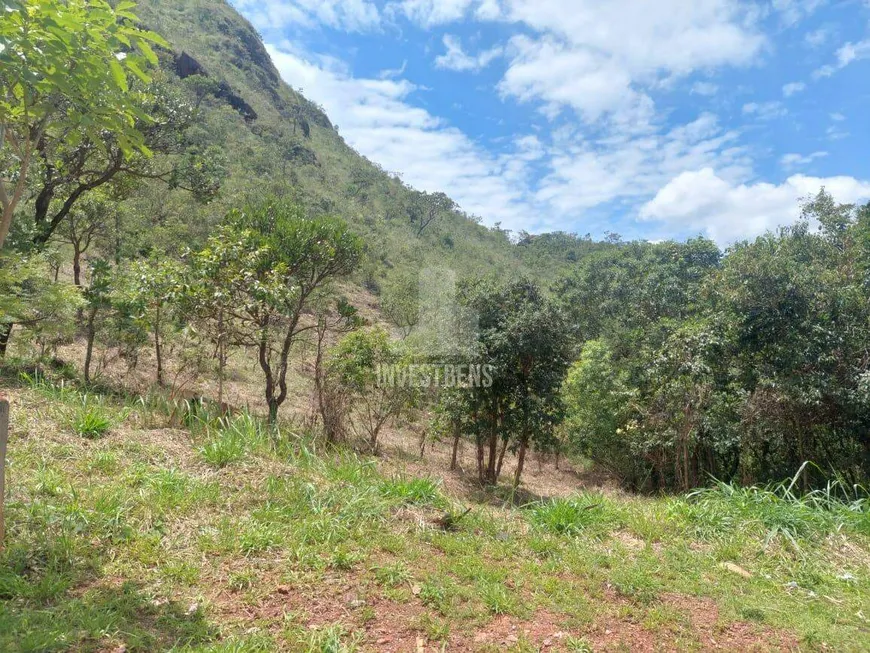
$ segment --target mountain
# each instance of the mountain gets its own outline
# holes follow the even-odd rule
[[[257,31],[235,9],[222,0],[142,0],[137,10],[142,22],[168,40],[172,51],[162,53],[162,67],[198,95],[201,113],[190,137],[226,160],[229,173],[220,198],[208,207],[195,207],[180,194],[173,201],[164,189],[153,189],[140,198],[147,212],[181,216],[166,228],[165,246],[203,237],[223,210],[251,195],[266,191],[297,196],[312,214],[333,214],[344,218],[363,236],[371,253],[360,280],[375,290],[384,277],[402,270],[410,272],[428,266],[451,268],[461,275],[471,273],[522,274],[547,282],[588,251],[604,246],[569,234],[550,234],[545,237],[524,236],[514,242],[507,231],[485,227],[455,207],[444,195],[420,193],[352,149],[342,138],[323,109],[282,80]]]

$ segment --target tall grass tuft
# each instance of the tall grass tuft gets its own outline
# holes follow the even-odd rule
[[[572,498],[560,498],[532,503],[527,506],[530,523],[540,530],[562,535],[576,536],[582,533],[599,534],[617,525],[618,520],[604,497],[599,495],[584,495]]]
[[[447,504],[440,490],[440,482],[429,478],[408,478],[397,477],[382,481],[379,487],[382,496],[396,501],[401,504],[439,507],[443,507]]]
[[[865,488],[858,486],[850,488],[838,480],[829,482],[826,487],[801,494],[795,491],[797,480],[806,467],[806,463],[790,481],[763,487],[754,486],[746,487],[718,481],[712,487],[697,490],[675,504],[673,509],[693,525],[700,536],[708,537],[739,532],[758,532],[764,536],[766,544],[781,537],[798,551],[801,540],[813,541],[845,529],[870,536],[870,496]]]

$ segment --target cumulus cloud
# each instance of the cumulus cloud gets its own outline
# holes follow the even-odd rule
[[[814,72],[814,77],[818,78],[831,76],[839,70],[856,61],[870,57],[870,38],[856,43],[849,42],[840,47],[836,53],[836,59],[835,63],[823,66]]]
[[[496,47],[482,51],[475,55],[468,54],[463,49],[459,38],[451,35],[445,35],[442,41],[446,49],[445,53],[436,57],[435,62],[436,67],[456,71],[480,71],[501,55],[503,51],[501,47]]]
[[[793,82],[785,84],[782,88],[783,96],[787,98],[792,96],[805,90],[806,88],[806,83],[802,82]]]
[[[524,102],[540,101],[551,117],[565,107],[573,108],[588,121],[616,112],[635,112],[652,104],[645,90],[666,80],[725,65],[745,65],[755,60],[767,41],[753,26],[754,13],[739,0],[661,0],[652,12],[648,0],[423,0],[397,0],[388,4],[388,13],[402,15],[428,28],[469,17],[525,27],[522,35],[512,37],[507,48],[509,67],[498,89],[504,97],[513,96]],[[472,70],[475,63],[457,53],[456,61]]]
[[[538,34],[514,37],[511,42],[512,60],[499,88],[504,95],[512,95],[524,101],[539,99],[554,113],[559,106],[571,106],[588,120],[594,120],[609,112],[632,110],[651,103],[645,90],[665,80],[724,65],[743,65],[752,62],[764,45],[764,38],[748,26],[743,6],[731,0],[698,0],[688,3],[677,0],[662,0],[652,12],[646,0],[615,0],[608,2],[593,0],[516,0],[509,4],[503,19],[526,25]]]
[[[723,245],[739,240],[752,238],[776,227],[793,223],[800,216],[800,201],[816,193],[823,187],[838,201],[849,203],[870,199],[870,183],[846,176],[823,178],[793,175],[780,184],[762,183],[736,184],[724,179],[710,167],[678,175],[658,192],[654,198],[643,206],[640,212],[640,219],[659,222],[666,232],[703,233]]]
[[[419,89],[407,80],[354,78],[338,61],[314,57],[285,46],[266,46],[284,80],[294,86],[302,86],[307,96],[323,105],[350,145],[388,170],[402,172],[405,181],[422,190],[447,192],[468,212],[485,216],[490,224],[498,220],[508,229],[529,228],[530,217],[536,213],[525,193],[527,187],[525,167],[512,164],[513,152],[493,156],[459,130],[421,108],[414,106],[408,97]],[[532,141],[525,141],[515,149],[524,154],[534,150]]]
[[[366,31],[377,27],[382,19],[377,7],[371,0],[233,0],[233,4],[248,17],[251,22],[259,29],[278,29],[292,25],[306,27],[321,25],[353,31]]]
[[[787,110],[781,102],[774,101],[759,103],[753,102],[742,105],[742,114],[749,116],[754,116],[761,120],[770,120],[787,115]]]
[[[741,179],[751,172],[751,163],[744,149],[737,145],[737,132],[722,129],[714,115],[708,113],[687,124],[662,133],[652,133],[616,139],[608,136],[596,141],[574,139],[570,134],[553,148],[549,172],[543,179],[537,192],[537,199],[546,204],[557,215],[576,215],[586,209],[616,201],[627,203],[629,207],[648,198],[675,176],[684,171],[715,165],[720,167],[728,179]]]
[[[402,0],[398,2],[393,2],[388,5],[390,12],[394,14],[402,13],[409,19],[427,27],[452,22],[463,18],[472,6],[479,4],[476,0]]]
[[[696,82],[692,87],[691,92],[698,95],[710,97],[716,94],[719,89],[718,85],[707,82]]]
[[[780,162],[783,168],[788,169],[792,169],[808,165],[817,159],[827,157],[829,153],[825,151],[817,151],[810,154],[804,155],[796,153],[789,153],[785,154],[780,158]]]

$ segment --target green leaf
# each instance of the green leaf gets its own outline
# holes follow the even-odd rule
[[[144,55],[150,64],[155,66],[158,65],[158,60],[157,56],[154,52],[150,45],[143,39],[137,40],[137,45]]]
[[[131,60],[126,60],[125,63],[128,69],[136,75],[143,83],[148,84],[151,82],[151,77],[141,69],[135,61]]]
[[[124,70],[117,58],[111,58],[109,61],[111,71],[115,82],[119,88],[125,92],[129,91],[129,88]]]

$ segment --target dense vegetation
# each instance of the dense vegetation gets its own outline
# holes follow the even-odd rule
[[[466,215],[445,194],[418,192],[348,148],[322,109],[282,82],[255,30],[223,1],[4,0],[0,10],[0,381],[14,401],[8,547],[0,553],[0,650],[346,650],[390,643],[372,636],[372,623],[402,628],[419,651],[425,641],[466,650],[480,644],[534,651],[535,637],[491,633],[527,620],[568,651],[637,643],[651,633],[677,648],[720,638],[728,648],[805,646],[846,650],[865,635],[870,462],[870,207],[839,205],[823,190],[805,201],[801,222],[722,251],[708,239],[654,243],[553,234],[511,234]],[[559,473],[560,459],[599,472],[636,495],[579,491],[579,477],[545,497],[526,489],[529,456],[537,457],[537,476]],[[465,496],[502,507],[462,509],[438,482],[397,471],[384,440],[397,434],[415,440],[414,462],[472,487]],[[322,600],[324,581],[337,577],[363,599],[325,601],[330,615],[306,615],[305,600]],[[450,461],[435,467],[431,451],[443,445]],[[466,443],[474,468],[460,469]],[[619,623],[619,643],[603,624]],[[725,623],[698,616],[720,610]]]
[[[432,432],[476,441],[480,481],[497,484],[507,451],[523,460],[527,449],[579,451],[636,489],[690,489],[716,478],[751,483],[781,480],[809,461],[800,483],[804,490],[838,479],[855,486],[870,477],[870,303],[870,209],[837,205],[824,191],[805,203],[803,223],[721,251],[710,241],[624,243],[615,235],[600,243],[566,234],[510,236],[463,215],[445,195],[416,192],[348,148],[321,109],[282,82],[252,27],[222,2],[85,4],[12,2],[1,30],[4,92],[0,113],[3,206],[0,353],[16,329],[22,351],[49,358],[58,346],[77,337],[84,339],[83,377],[93,380],[96,352],[112,351],[134,368],[143,350],[153,351],[155,384],[175,388],[216,374],[222,404],[226,360],[236,352],[259,361],[263,406],[274,424],[286,399],[293,360],[313,357],[320,424],[330,442],[362,432],[374,450],[381,427],[402,415],[421,421],[434,410]],[[493,367],[492,385],[421,392],[389,391],[377,384],[377,365],[434,361]],[[423,318],[430,299],[422,270],[436,266],[459,275],[454,306],[479,320],[467,348],[433,360],[433,338],[459,328],[448,321],[433,331]],[[377,330],[329,350],[340,336],[368,326],[338,290],[358,284],[374,293],[395,342],[375,344]],[[58,71],[84,47],[91,57],[63,76]]]

